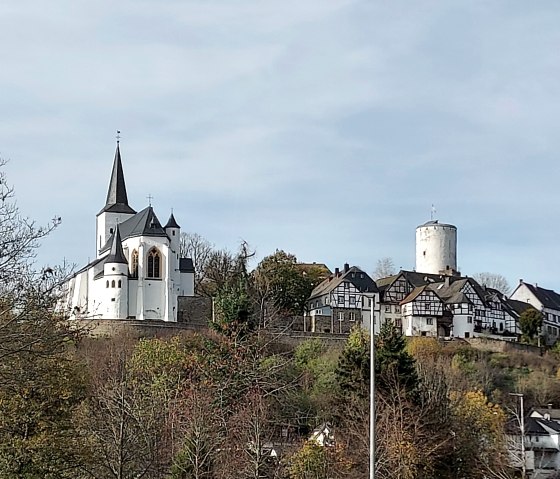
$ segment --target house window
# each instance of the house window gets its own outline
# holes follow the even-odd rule
[[[354,295],[350,295],[349,298],[350,305],[355,305],[356,303],[356,297]]]
[[[131,257],[131,271],[130,273],[132,278],[138,278],[138,252],[137,250],[133,250]]]
[[[426,321],[427,325],[433,325],[433,318],[426,318]]]
[[[473,319],[472,316],[467,316],[467,322],[468,324],[472,324],[473,323]]]
[[[338,312],[337,314],[337,318],[339,321],[343,321],[344,319],[344,313],[342,312]]]
[[[355,321],[355,312],[349,312],[349,320],[351,321]]]
[[[389,312],[390,314],[391,310],[391,306],[390,305],[386,305],[385,308],[385,312]]]
[[[504,326],[502,322],[501,324],[500,322],[499,327],[500,332],[503,332],[504,328]]]
[[[343,295],[339,295],[337,299],[339,305],[340,304],[344,304],[344,297]]]
[[[148,264],[147,273],[147,278],[160,278],[160,263],[161,261],[159,252],[154,248],[148,253],[148,257],[147,266]]]
[[[113,234],[114,231],[113,228],[110,228],[110,234]]]

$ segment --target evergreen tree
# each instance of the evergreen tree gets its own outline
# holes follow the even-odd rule
[[[380,389],[388,391],[397,387],[402,388],[409,394],[412,399],[417,393],[419,381],[415,366],[415,359],[406,351],[406,342],[405,338],[402,334],[390,321],[383,325],[375,342],[375,367],[377,386]]]
[[[340,357],[336,371],[337,380],[343,395],[348,396],[355,395],[362,398],[369,397],[370,371],[370,336],[366,331],[359,327],[352,330]]]

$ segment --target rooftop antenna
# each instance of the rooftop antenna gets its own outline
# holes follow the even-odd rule
[[[148,194],[146,198],[147,198],[149,202],[149,205],[151,208],[152,204],[152,199],[154,199],[154,197],[150,194]]]
[[[436,209],[434,204],[432,204],[431,207],[431,221],[434,221],[434,218],[436,214]]]
[[[117,144],[121,143],[120,142],[121,135],[120,137],[120,135],[121,131],[119,130],[117,130],[116,138],[117,140]]]

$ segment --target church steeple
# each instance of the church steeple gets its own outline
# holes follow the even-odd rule
[[[136,212],[128,205],[128,201],[122,165],[119,142],[118,141],[114,159],[112,172],[108,191],[107,195],[106,204],[99,214],[106,212],[122,213],[135,214]]]

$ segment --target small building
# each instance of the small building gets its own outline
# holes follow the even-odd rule
[[[551,345],[555,343],[560,337],[560,294],[552,290],[540,287],[536,284],[532,285],[521,280],[511,295],[511,299],[527,303],[531,305],[543,314],[543,320],[542,335],[544,336],[546,344]]]
[[[375,322],[379,315],[379,294],[376,284],[370,276],[359,268],[355,266],[350,267],[347,262],[341,272],[338,267],[333,274],[328,277],[313,290],[307,302],[307,311],[305,319],[306,330],[313,332],[347,334],[357,324],[369,329],[372,313]]]

